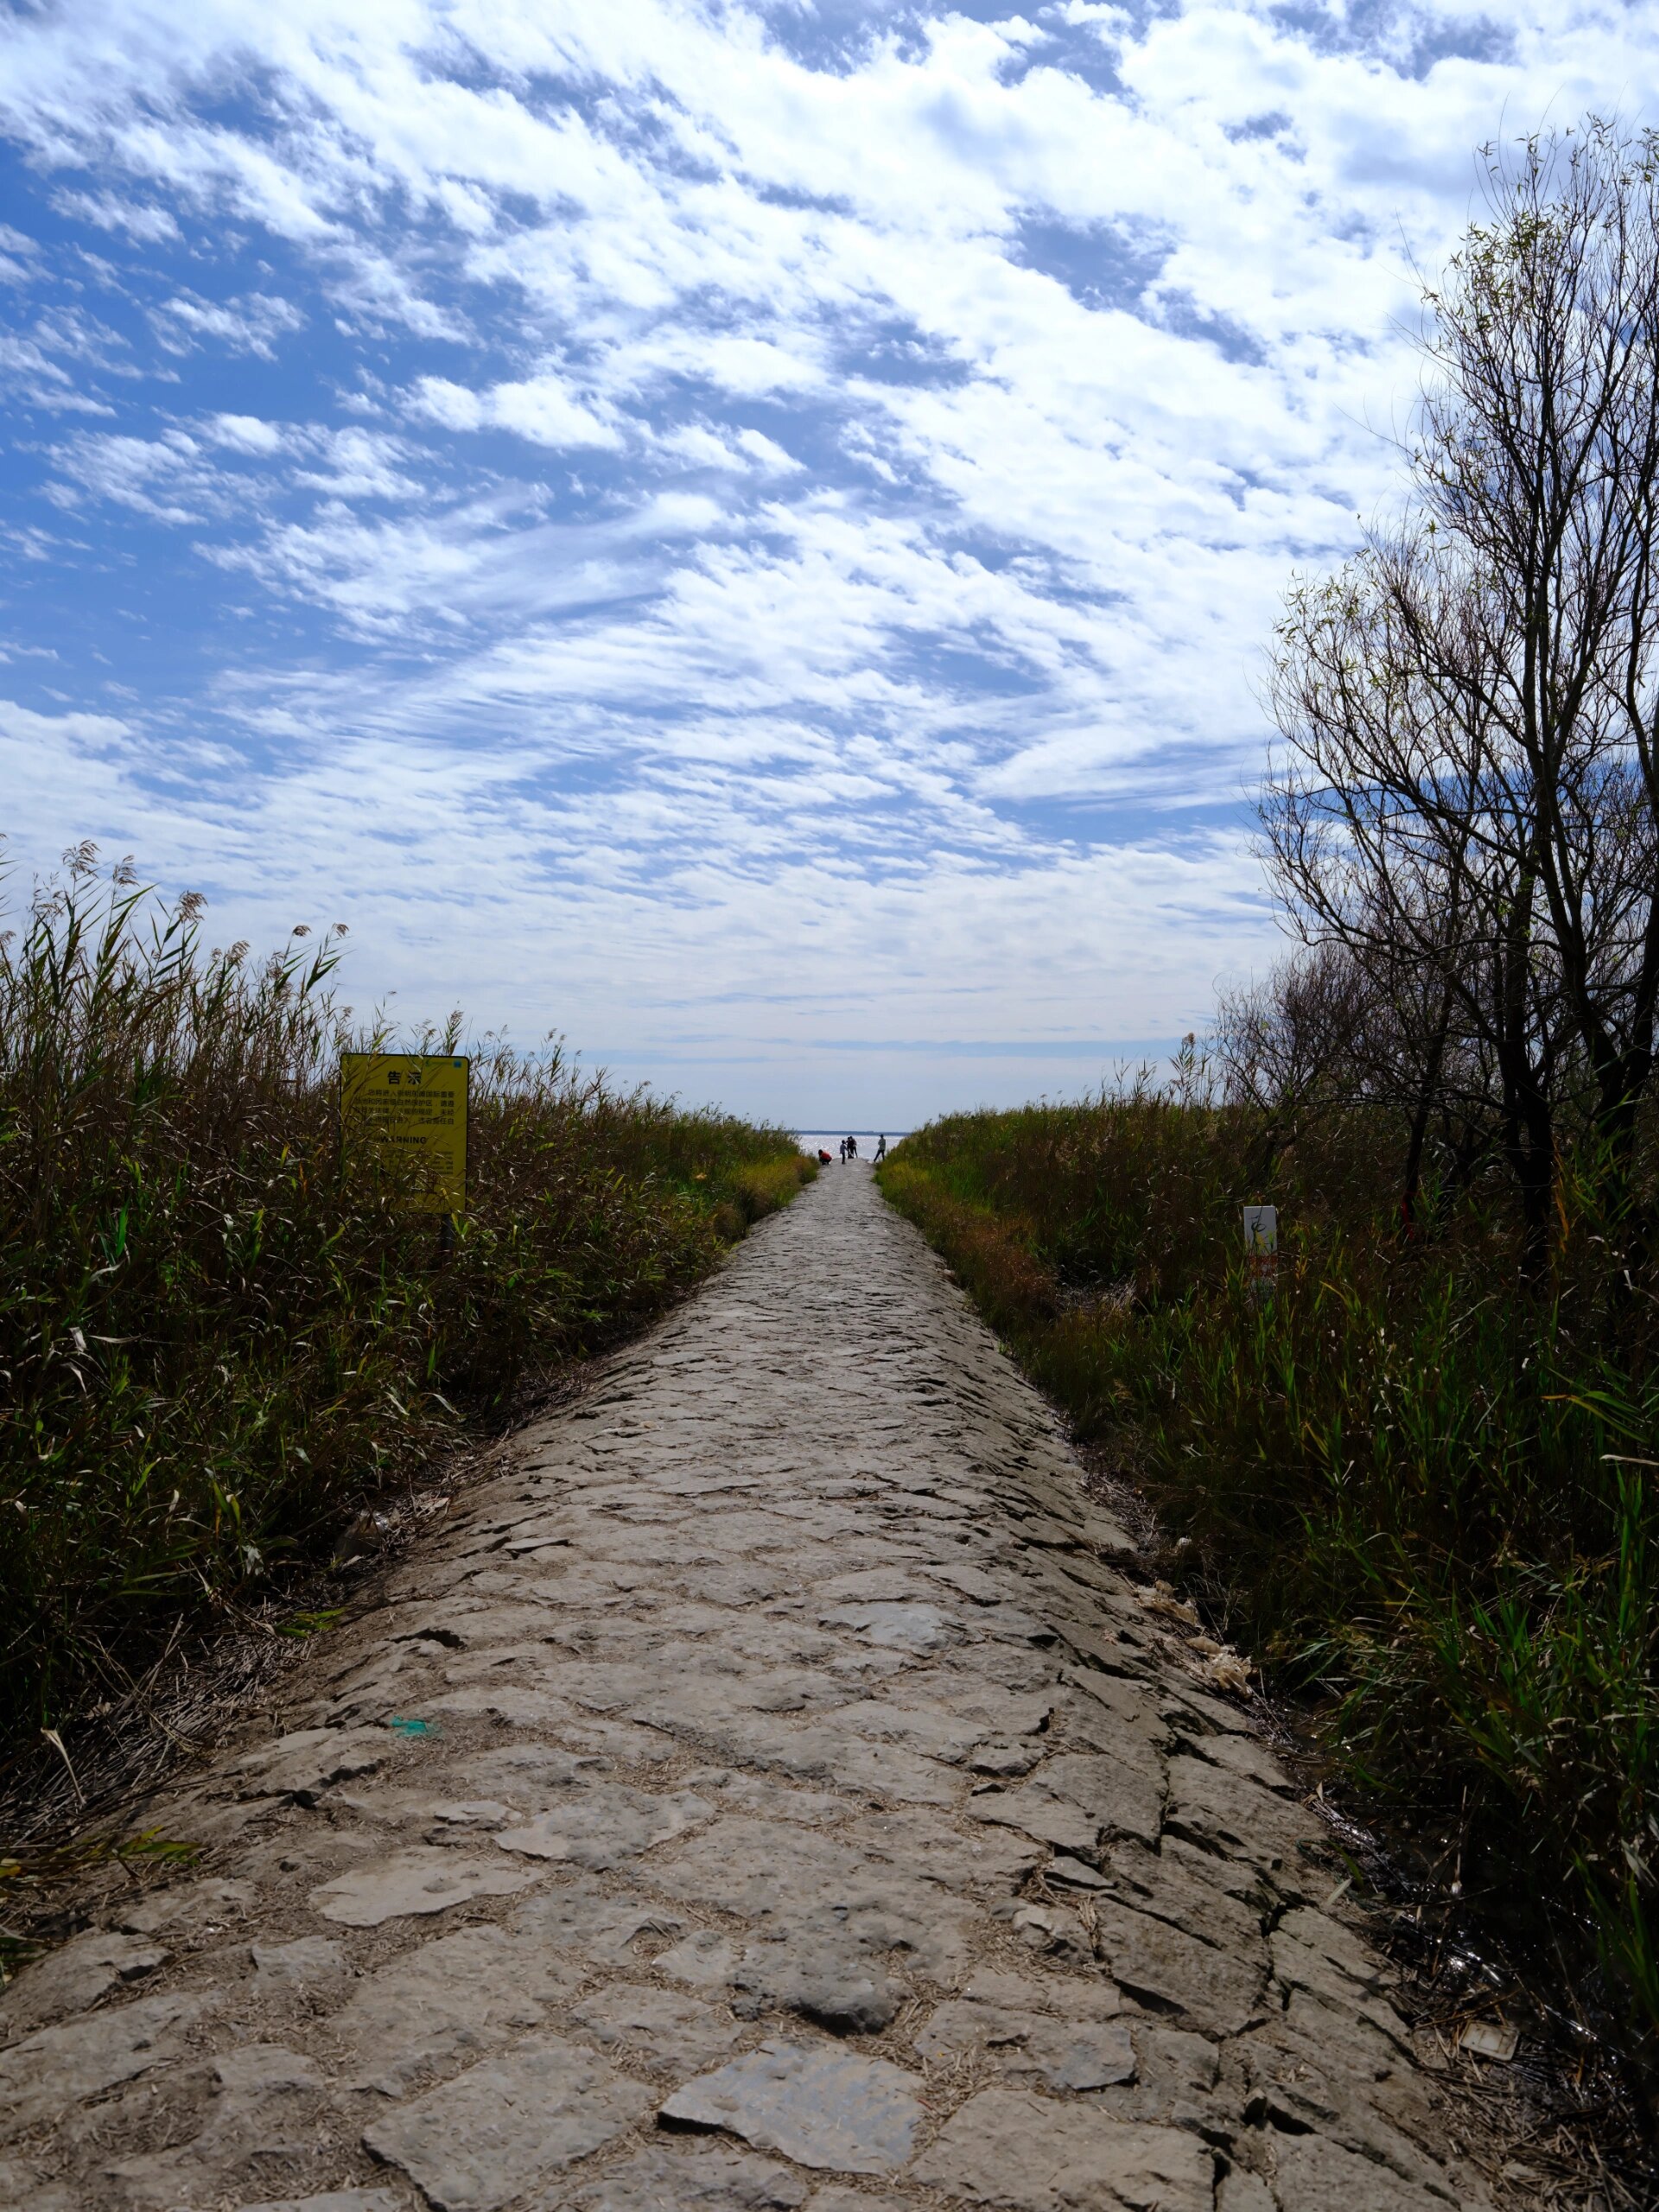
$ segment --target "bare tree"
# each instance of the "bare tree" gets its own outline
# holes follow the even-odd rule
[[[1554,1073],[1559,1053],[1552,969],[1537,938],[1523,858],[1529,835],[1493,760],[1489,718],[1470,710],[1470,684],[1445,680],[1448,668],[1489,683],[1492,650],[1482,607],[1459,567],[1426,531],[1378,537],[1335,580],[1295,591],[1279,634],[1271,698],[1287,747],[1263,798],[1273,873],[1299,929],[1312,945],[1339,948],[1366,976],[1368,1002],[1389,1014],[1369,1026],[1374,1060],[1391,1045],[1395,1064],[1391,1078],[1373,1065],[1370,1088],[1405,1116],[1410,1134],[1401,1210],[1412,1218],[1429,1121],[1449,1108],[1452,1072],[1472,1065],[1497,1082],[1490,1099],[1534,1245],[1545,1232],[1555,1148]]]
[[[1457,1072],[1481,1071],[1518,1193],[1529,1268],[1541,1265],[1564,1114],[1592,1137],[1609,1210],[1625,1208],[1638,1106],[1652,1074],[1659,990],[1659,137],[1628,137],[1593,121],[1582,132],[1529,141],[1510,162],[1488,155],[1488,219],[1471,227],[1441,287],[1427,295],[1427,385],[1404,521],[1372,532],[1359,556],[1335,577],[1295,588],[1276,639],[1270,697],[1283,743],[1262,798],[1270,868],[1287,909],[1307,943],[1343,946],[1402,1019],[1402,1039],[1419,1070],[1414,1148]]]
[[[1307,957],[1281,963],[1262,983],[1221,994],[1211,1046],[1227,1103],[1252,1108],[1262,1131],[1251,1152],[1251,1170],[1258,1177],[1312,1120],[1360,1103],[1365,1085],[1359,1067],[1370,982],[1362,967],[1339,945],[1326,944]]]

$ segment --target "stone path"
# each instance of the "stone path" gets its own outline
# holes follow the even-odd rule
[[[307,2212],[795,2212],[999,2206],[1021,2212],[1428,2212],[1484,2196],[1446,2152],[1446,2113],[1361,1940],[1333,1910],[1315,1826],[1234,1704],[1206,1687],[1111,1561],[1123,1537],[1085,1497],[1061,1436],[912,1230],[887,1211],[863,1167],[837,1168],[753,1236],[702,1294],[612,1365],[593,1396],[524,1433],[509,1470],[471,1493],[361,1618],[318,1643],[283,1686],[284,1707],[144,1816],[205,1848],[195,1866],[140,1887],[113,1874],[86,1929],[0,1997],[0,2204],[44,2212],[305,2206]]]

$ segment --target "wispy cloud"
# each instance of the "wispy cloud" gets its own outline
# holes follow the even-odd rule
[[[257,294],[218,303],[191,293],[179,293],[166,300],[152,311],[151,321],[161,346],[172,353],[187,353],[205,342],[214,341],[233,352],[252,353],[267,361],[275,360],[277,340],[303,327],[304,315],[288,301]]]
[[[179,225],[168,208],[154,204],[130,200],[108,191],[67,190],[54,195],[53,205],[59,213],[106,232],[118,232],[137,243],[156,245],[170,244],[181,237]]]

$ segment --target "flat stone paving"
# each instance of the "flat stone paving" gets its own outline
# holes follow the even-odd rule
[[[194,1865],[155,1881],[111,1874],[80,1933],[0,1997],[0,2204],[35,2212],[784,2212],[990,2205],[1025,2212],[1421,2212],[1487,2201],[1475,2176],[1446,2154],[1449,2111],[1388,1997],[1388,1977],[1337,1906],[1316,1824],[1270,1755],[1111,1561],[1128,1547],[1083,1486],[1058,1426],[861,1166],[831,1169],[684,1308],[611,1364],[591,1396],[523,1433],[505,1471],[470,1492],[359,1619],[316,1643],[283,1687],[283,1708],[146,1811],[145,1824],[204,1846]]]

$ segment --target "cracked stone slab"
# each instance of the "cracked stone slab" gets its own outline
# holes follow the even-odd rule
[[[963,2000],[940,2004],[915,2039],[915,2050],[925,2059],[943,2059],[976,2050],[988,2066],[1011,2081],[1061,2091],[1085,2092],[1134,2081],[1137,2063],[1129,2028],[1123,2020],[1074,2021],[1014,2007]]]
[[[905,1745],[863,1739],[834,1718],[776,1732],[768,1745],[755,1755],[793,1775],[833,1781],[862,1790],[878,1799],[939,1807],[952,1805],[957,1794],[956,1778],[946,1766]]]
[[[792,1926],[766,1932],[759,1942],[744,1947],[728,1976],[738,1996],[735,2008],[748,2016],[772,2006],[784,2007],[839,2033],[877,2033],[894,2018],[903,1999],[903,1990],[881,1967],[885,1936],[893,1931],[872,1916],[859,1920],[833,1910],[808,1915]]]
[[[480,1896],[510,1896],[529,1886],[536,1877],[500,1859],[472,1859],[443,1848],[416,1847],[350,1871],[311,1891],[310,1904],[322,1916],[344,1926],[376,1927],[394,1917],[436,1914]]]
[[[1445,2212],[1459,2202],[1452,2190],[1407,2180],[1371,2158],[1344,2149],[1317,2135],[1280,2138],[1276,2149],[1274,2190],[1280,2212],[1331,2212],[1331,2208],[1365,2207],[1365,2212]]]
[[[835,1608],[820,1617],[826,1624],[849,1626],[878,1646],[918,1653],[934,1653],[967,1640],[964,1628],[935,1605],[924,1602],[893,1602],[878,1600]]]
[[[1072,1964],[1086,1964],[1095,1957],[1093,1934],[1078,1912],[1063,1906],[1017,1902],[999,1910],[997,1916],[1007,1919],[1014,1936],[1031,1950]]]
[[[105,2169],[128,2203],[168,2212],[190,2195],[211,2200],[231,2179],[270,2180],[273,2167],[298,2181],[329,2152],[319,2141],[324,2102],[322,2077],[309,2060],[279,2045],[254,2044],[225,2054],[213,2063],[213,2089],[201,2131],[185,2145],[118,2160]]]
[[[616,1966],[637,1958],[641,1947],[652,1948],[682,1933],[685,1922],[670,1908],[626,1897],[613,1897],[584,1879],[540,1895],[518,1908],[511,1925],[514,1937],[532,1945],[582,1955],[602,1966]]]
[[[1141,2057],[1141,2079],[1167,2089],[1174,2095],[1195,2096],[1214,2089],[1218,2077],[1221,2054],[1225,2046],[1190,2030],[1174,2027],[1149,2015],[1136,2023],[1135,2034]]]
[[[835,1837],[734,1815],[699,1834],[656,1874],[657,1884],[671,1894],[703,1902],[752,1921],[758,1934],[826,1927],[825,1915],[836,1916],[849,1945],[882,1954],[899,1951],[936,1978],[949,1975],[966,1955],[968,1916],[960,1902],[940,1886],[856,1850],[855,1844]]]
[[[1175,1837],[1165,1836],[1155,1855],[1134,1843],[1118,1842],[1104,1863],[1109,1878],[1105,1885],[1118,1904],[1161,1918],[1222,1950],[1243,1957],[1261,1958],[1263,1932],[1282,1900],[1265,1878],[1249,1865],[1204,1853]]]
[[[680,1683],[630,1704],[632,1718],[697,1743],[729,1761],[774,1770],[807,1781],[830,1781],[900,1802],[944,1806],[955,1801],[957,1783],[950,1768],[902,1743],[874,1740],[835,1712],[803,1721],[751,1707],[741,1709],[710,1688]]]
[[[905,1993],[885,1968],[888,1929],[875,1916],[858,1920],[831,1907],[769,1929],[756,1942],[742,1945],[724,1932],[697,1929],[655,1960],[658,1970],[704,1990],[733,1992],[733,2009],[744,2018],[774,2006],[787,2009],[839,2033],[877,2033],[894,2018]]]
[[[1216,2212],[1280,2212],[1277,2203],[1267,2183],[1253,2171],[1237,2168],[1222,2177],[1217,2192]]]
[[[499,1832],[495,1840],[504,1850],[601,1872],[647,1852],[715,1816],[715,1806],[690,1792],[658,1796],[620,1784],[590,1783],[561,1796],[563,1802],[524,1823]]]
[[[1071,1800],[1053,1791],[1040,1777],[1014,1789],[986,1788],[976,1794],[969,1808],[974,1818],[1016,1829],[1065,1853],[1087,1857],[1096,1852],[1101,1823]]]
[[[652,2092],[589,2051],[556,2036],[523,2041],[508,2053],[474,2066],[451,2082],[385,2116],[365,2131],[362,2140],[372,2156],[404,2171],[438,2212],[493,2212],[626,2130],[655,2102]]]
[[[340,1945],[328,1938],[315,1936],[298,1938],[281,1945],[251,1945],[250,1955],[261,1994],[270,1995],[293,1989],[314,1988],[346,1977],[351,1969]]]
[[[1092,1752],[1069,1751],[1044,1763],[1041,1783],[1061,1799],[1083,1808],[1109,1836],[1129,1836],[1150,1845],[1156,1842],[1161,1828],[1166,1789],[1163,1763],[1154,1745],[1128,1731],[1120,1731],[1109,1748]]]
[[[125,1932],[152,1936],[166,1929],[171,1937],[210,1934],[222,1928],[232,1928],[246,1921],[255,1899],[251,1885],[243,1881],[207,1878],[174,1885],[152,1892],[135,1904],[118,1908],[111,1916],[117,1928]]]
[[[332,1785],[376,1772],[398,1741],[382,1728],[333,1729],[323,1727],[294,1732],[231,1761],[227,1770],[240,1796],[255,1798],[278,1797],[308,1804]]]
[[[0,2051],[0,2141],[9,2141],[63,2111],[66,2106],[93,2096],[148,2071],[176,2055],[182,2031],[200,2008],[199,1999],[181,1994],[157,1994],[120,2007],[107,2008],[67,2024],[42,2029]]]
[[[750,2152],[734,2151],[714,2143],[645,2149],[608,2169],[600,2181],[565,2200],[577,2212],[796,2212],[808,2196],[808,2185],[786,2166]]]
[[[968,1827],[958,1834],[926,1814],[908,1807],[894,1811],[863,1814],[843,1831],[847,1840],[904,1874],[924,1873],[930,1885],[951,1892],[982,1892],[992,1898],[1015,1891],[1027,1874],[1046,1861],[1043,1848],[1012,1831]]]
[[[576,1717],[570,1701],[543,1690],[509,1680],[449,1690],[432,1700],[430,1711],[448,1719],[482,1716],[513,1727],[560,1729]]]
[[[938,1594],[931,1586],[933,1578],[927,1570],[914,1567],[883,1567],[835,1575],[816,1584],[812,1594],[826,1609],[817,1616],[821,1619],[831,1618],[830,1608],[879,1602],[883,1604],[927,1603]]]
[[[1196,1756],[1260,1783],[1277,1796],[1294,1796],[1296,1787],[1265,1744],[1252,1736],[1234,1732],[1216,1732],[1198,1737],[1192,1745]]]
[[[919,2080],[885,2060],[867,2058],[829,2045],[772,2038],[721,2069],[685,2084],[660,2107],[660,2118],[680,2125],[726,2130],[763,2150],[771,2149],[809,2168],[864,2174],[893,2173],[908,2159],[923,2113]]]
[[[982,1739],[985,1732],[981,1726],[942,1707],[871,1698],[842,1708],[836,1715],[836,1726],[861,1736],[901,1742],[931,1758],[959,1764]]]
[[[613,1984],[576,2005],[571,2016],[575,2027],[601,2050],[633,2056],[659,2070],[685,2075],[715,2065],[736,2043],[741,2031],[735,2020],[715,2007],[685,1996],[645,1985]]]
[[[985,1968],[975,1974],[961,1993],[967,2001],[986,2005],[1007,2005],[1020,2010],[1055,2013],[1068,2019],[1107,2020],[1118,2018],[1123,2010],[1120,1993],[1110,1982],[1093,1974],[1055,1974],[1035,1978],[996,1968]]]
[[[1402,2073],[1400,2053],[1384,2036],[1326,2007],[1298,2019],[1291,2012],[1272,2021],[1249,2042],[1243,2072],[1255,2091],[1249,2102],[1276,2132],[1288,2135],[1313,2134],[1383,2165],[1405,2179],[1431,2189],[1441,2181],[1440,2171],[1418,2139],[1433,2134],[1433,2109],[1442,2101],[1421,2075]]]
[[[1165,2012],[1207,2034],[1224,2037],[1238,2033],[1257,2011],[1268,1974],[1266,1945],[1260,1938],[1243,1955],[1213,1946],[1155,1916],[1100,1897],[1093,1902],[1095,1948],[1119,1986],[1151,2010]]]
[[[50,2023],[87,2010],[119,1986],[137,1982],[166,1962],[170,1955],[166,1949],[130,1935],[95,1929],[82,1932],[45,1957],[28,1966],[0,1996],[0,2037],[11,2043]]]
[[[971,1772],[997,1777],[1020,1777],[1030,1772],[1042,1757],[1042,1747],[1034,1745],[987,1742],[977,1742],[972,1748],[969,1762]]]
[[[469,1755],[453,1770],[457,1800],[500,1800],[521,1810],[537,1811],[569,1785],[605,1774],[610,1764],[601,1752],[569,1750],[564,1744],[547,1745],[529,1738]]]
[[[700,1795],[713,1796],[721,1812],[742,1811],[765,1818],[786,1820],[810,1826],[842,1821],[854,1808],[849,1799],[830,1792],[779,1782],[772,1777],[728,1767],[699,1770],[684,1777],[687,1787]]]
[[[454,1649],[532,1641],[556,1632],[560,1624],[556,1610],[550,1605],[488,1599],[481,1595],[473,1599],[450,1603],[439,1609],[422,1607],[406,1625],[395,1630],[397,1640],[431,1640]]]
[[[697,1988],[711,1991],[728,1989],[742,1956],[742,1947],[734,1936],[719,1929],[695,1929],[682,1940],[658,1954],[653,1962],[657,1970]]]
[[[1090,2107],[1068,2106],[1015,2091],[988,2089],[973,2097],[948,2121],[936,2140],[910,2169],[910,2177],[969,2205],[1007,2206],[1018,2212],[1090,2212],[1121,2207],[1127,2212],[1212,2212],[1216,2161],[1208,2146],[1185,2130],[1123,2123]],[[1332,2212],[1337,2202],[1364,2203],[1361,2199],[1329,2199],[1321,2212]]]
[[[1369,1955],[1351,1929],[1313,1908],[1297,1908],[1286,1914],[1274,1928],[1270,1939],[1274,1980],[1287,1993],[1300,1989],[1331,2004],[1356,2005],[1382,1994],[1388,1983],[1378,1961]]]
[[[396,2099],[408,2093],[423,2075],[471,2063],[543,2022],[544,2003],[570,1995],[581,1984],[582,1974],[514,1941],[501,1929],[487,1925],[436,1938],[362,1980],[332,2023],[333,2032],[353,2055],[348,2085]]]
[[[1249,1776],[1238,1774],[1193,1756],[1185,1754],[1169,1761],[1169,1798],[1165,1818],[1172,1831],[1208,1849],[1243,1859],[1268,1871],[1295,1863],[1298,1845],[1316,1840],[1319,1833],[1315,1819]]]

